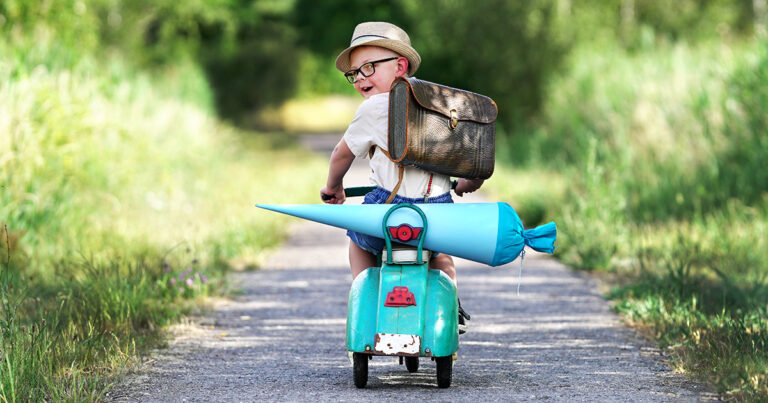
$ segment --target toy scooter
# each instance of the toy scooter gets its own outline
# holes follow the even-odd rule
[[[458,301],[456,286],[443,271],[429,269],[428,263],[433,250],[493,266],[500,266],[516,259],[527,245],[538,252],[553,253],[557,226],[552,222],[526,230],[514,209],[506,203],[464,203],[458,204],[338,205],[255,205],[261,208],[315,221],[385,239],[385,248],[380,266],[366,269],[355,278],[350,289],[347,322],[347,349],[352,354],[354,382],[359,389],[367,386],[368,362],[375,356],[398,356],[410,372],[417,372],[420,357],[429,357],[436,362],[438,387],[445,388],[451,385],[452,368],[458,348]],[[349,188],[344,191],[348,197],[364,195],[372,188]]]
[[[457,291],[455,285],[444,272],[427,267],[432,252],[422,248],[429,222],[422,210],[416,204],[399,204],[391,207],[385,215],[382,223],[386,246],[380,267],[371,267],[360,273],[352,283],[349,296],[347,324],[347,349],[352,353],[354,382],[358,388],[365,388],[368,377],[368,361],[375,356],[397,356],[404,361],[409,372],[417,372],[419,364],[419,357],[430,357],[436,362],[437,386],[443,388],[451,386],[452,366],[458,347],[458,314]],[[393,213],[400,209],[411,209],[418,213],[423,225],[414,227],[393,217]],[[418,241],[417,246],[397,244],[393,241],[404,242]]]

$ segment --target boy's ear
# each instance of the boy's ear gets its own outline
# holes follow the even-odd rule
[[[397,64],[396,77],[399,77],[404,75],[408,72],[409,64],[409,60],[404,57],[399,57],[397,61]]]

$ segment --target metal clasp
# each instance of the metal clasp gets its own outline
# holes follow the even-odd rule
[[[450,112],[450,126],[451,130],[454,130],[457,126],[458,122],[458,118],[457,111],[454,109],[453,108]]]

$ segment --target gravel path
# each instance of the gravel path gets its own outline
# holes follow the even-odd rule
[[[688,401],[717,400],[716,394],[672,371],[658,351],[623,325],[598,292],[598,284],[589,277],[573,272],[551,258],[530,251],[525,258],[519,295],[517,295],[519,260],[496,269],[457,258],[461,303],[472,316],[468,333],[460,338],[459,360],[455,363],[452,386],[447,389],[436,389],[434,363],[422,358],[419,373],[411,374],[393,358],[375,357],[370,366],[368,388],[355,389],[344,340],[347,296],[351,280],[347,263],[347,239],[342,230],[306,221],[296,221],[289,241],[269,258],[262,270],[233,274],[231,279],[243,292],[231,300],[217,301],[209,315],[172,329],[175,336],[167,349],[159,350],[106,396],[111,401],[328,401],[393,400],[482,401]],[[349,184],[366,184],[366,168],[357,164]]]

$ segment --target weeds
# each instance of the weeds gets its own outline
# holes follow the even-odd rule
[[[162,340],[161,328],[203,303],[205,297],[220,293],[225,286],[223,275],[235,262],[257,267],[265,250],[281,240],[285,219],[256,211],[253,203],[301,202],[315,197],[326,164],[297,149],[285,135],[243,132],[216,120],[202,101],[164,92],[167,87],[193,88],[192,95],[200,97],[201,72],[181,63],[155,75],[133,70],[117,57],[104,64],[84,57],[66,69],[45,68],[46,49],[30,48],[23,53],[36,55],[33,68],[14,58],[17,52],[0,52],[0,134],[0,220],[3,224],[0,275],[0,401],[98,401],[121,370],[137,356]]]
[[[540,150],[545,157],[532,158],[511,152],[506,163],[559,173],[566,185],[559,203],[538,202],[546,217],[559,223],[558,257],[578,269],[618,272],[621,285],[609,295],[625,318],[670,352],[677,369],[714,384],[726,397],[747,401],[768,399],[768,311],[768,181],[765,176],[768,124],[768,48],[764,42],[729,48],[721,44],[692,46],[677,45],[630,54],[610,49],[583,49],[577,52],[570,72],[553,85],[542,123],[529,133],[513,137],[512,150]],[[525,188],[501,192],[515,204],[515,199],[530,199]]]

